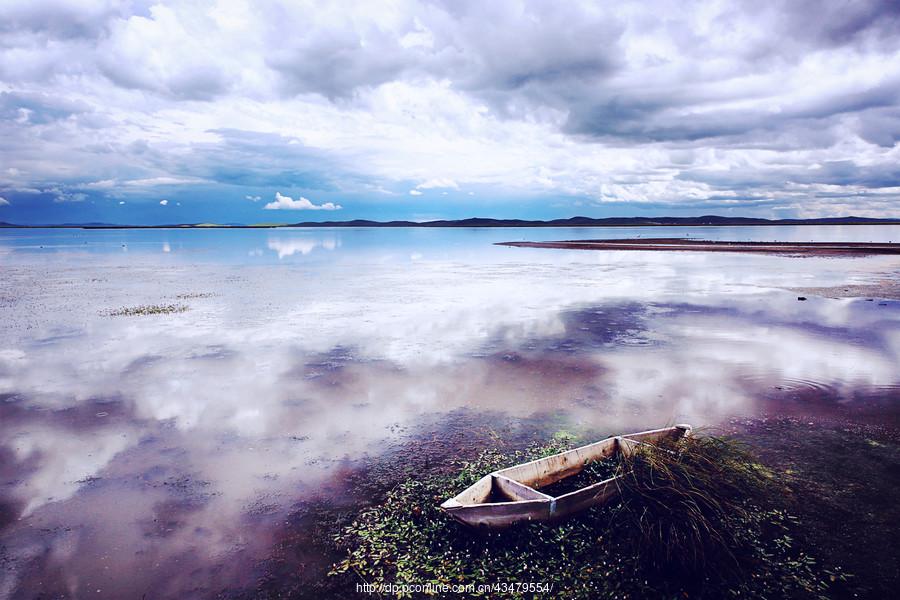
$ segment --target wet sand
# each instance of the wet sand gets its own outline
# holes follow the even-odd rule
[[[675,238],[637,238],[633,239],[582,240],[531,242],[525,241],[501,242],[496,245],[518,247],[591,250],[683,251],[702,252],[727,252],[819,256],[854,255],[860,256],[871,255],[900,255],[900,243],[834,242],[763,242],[741,241],[716,241]]]

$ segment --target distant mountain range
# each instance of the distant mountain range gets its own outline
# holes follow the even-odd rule
[[[0,227],[108,229],[153,228],[268,228],[291,227],[457,227],[465,228],[482,227],[613,227],[644,226],[693,226],[818,225],[900,224],[900,219],[881,219],[849,216],[843,217],[804,219],[780,219],[776,220],[746,217],[728,217],[709,215],[696,217],[622,217],[594,218],[579,216],[566,219],[539,220],[473,218],[454,220],[440,220],[423,222],[403,221],[389,221],[385,222],[359,219],[346,221],[304,222],[288,224],[261,224],[253,225],[205,223],[158,225],[121,225],[101,223],[94,223],[47,225],[30,225],[26,226],[0,222]]]
[[[726,217],[709,215],[697,217],[624,217],[594,218],[579,216],[566,219],[536,220],[473,218],[457,220],[440,220],[424,222],[396,221],[382,222],[363,220],[320,222],[303,222],[292,225],[300,227],[324,226],[329,227],[595,227],[624,226],[717,226],[742,225],[868,224],[900,224],[900,219],[876,219],[850,216],[845,217],[810,219],[790,219],[772,220],[759,218],[737,217]]]

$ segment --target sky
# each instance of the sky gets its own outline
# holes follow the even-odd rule
[[[687,0],[592,2],[451,1],[325,2],[242,0],[156,2],[103,0],[3,0],[0,4],[0,221],[24,224],[104,222],[121,224],[290,222],[357,219],[532,218],[721,214],[765,217],[900,216],[900,3],[895,0],[694,2]]]

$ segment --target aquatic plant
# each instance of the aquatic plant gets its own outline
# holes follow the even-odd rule
[[[442,500],[470,485],[487,472],[564,450],[569,442],[563,439],[519,453],[485,452],[473,461],[460,464],[456,474],[409,479],[392,490],[384,502],[361,513],[335,537],[334,542],[347,556],[332,568],[331,575],[362,583],[391,584],[542,583],[552,585],[552,597],[577,598],[632,597],[823,597],[832,579],[844,577],[840,570],[825,570],[797,542],[798,521],[779,506],[781,483],[747,451],[730,440],[711,436],[695,437],[659,448],[644,447],[617,465],[621,478],[621,499],[610,506],[592,509],[556,525],[530,523],[501,531],[477,532],[451,520],[437,508]],[[526,588],[506,587],[503,597],[531,597]],[[496,589],[475,587],[471,595],[494,598]]]
[[[104,313],[107,316],[139,316],[180,313],[187,311],[189,307],[182,304],[167,304],[163,305],[143,305],[131,307],[125,307],[108,311]]]

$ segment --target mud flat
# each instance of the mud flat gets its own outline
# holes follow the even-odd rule
[[[868,255],[878,254],[900,255],[900,243],[842,242],[761,242],[739,241],[714,241],[673,238],[642,238],[636,239],[582,240],[531,242],[501,242],[496,245],[519,247],[591,250],[633,250],[656,251],[732,252],[813,256]]]
[[[856,298],[900,300],[900,273],[892,279],[884,279],[868,284],[859,284],[817,287],[790,287],[784,289],[807,295],[815,295],[833,299],[842,298]]]

